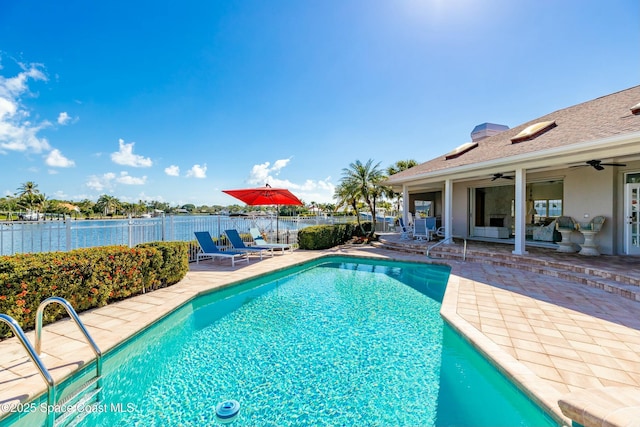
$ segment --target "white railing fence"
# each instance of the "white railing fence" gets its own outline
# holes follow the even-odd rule
[[[84,220],[66,219],[38,221],[0,221],[0,255],[12,255],[18,253],[31,253],[55,251],[67,251],[80,248],[114,245],[126,245],[132,247],[140,243],[156,241],[194,241],[194,231],[209,231],[213,237],[220,237],[225,229],[236,229],[242,234],[247,234],[250,228],[257,228],[266,235],[269,242],[296,244],[298,231],[312,225],[341,223],[355,221],[355,217],[339,217],[325,216],[303,217],[245,216],[192,215],[194,216],[165,216],[154,218],[139,218],[100,220]]]

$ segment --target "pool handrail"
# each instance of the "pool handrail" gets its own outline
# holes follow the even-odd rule
[[[90,335],[71,304],[63,298],[54,296],[46,299],[41,302],[37,310],[36,315],[35,346],[35,350],[38,356],[41,352],[43,317],[44,310],[46,306],[52,303],[57,303],[63,306],[69,315],[74,321],[91,347],[96,357],[96,362],[97,376],[100,377],[102,372],[102,353],[99,348]]]
[[[33,347],[20,326],[15,319],[8,315],[4,314],[0,314],[0,321],[8,325],[21,344],[28,354],[30,358],[34,363],[47,385],[47,402],[48,408],[53,407],[55,398],[55,383],[51,375],[42,361],[39,356],[39,354]],[[54,411],[47,411],[47,415],[46,426],[53,426]]]
[[[430,250],[436,247],[449,241],[453,242],[453,239],[456,238],[463,239],[464,241],[463,252],[463,261],[466,261],[467,244],[467,240],[466,237],[458,236],[449,236],[433,245],[427,248],[426,252],[426,256],[430,259]]]

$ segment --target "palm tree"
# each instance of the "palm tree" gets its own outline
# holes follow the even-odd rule
[[[410,168],[418,165],[418,161],[411,159],[407,160],[401,160],[397,161],[392,165],[388,167],[386,171],[389,176],[400,172],[406,170]]]
[[[354,197],[358,200],[363,200],[369,208],[372,215],[372,220],[373,226],[371,232],[371,236],[375,232],[376,220],[376,213],[375,208],[377,199],[382,196],[382,188],[379,183],[385,178],[383,173],[379,168],[380,163],[374,164],[373,159],[369,159],[365,165],[358,160],[350,164],[348,168],[343,168],[343,174],[342,181],[345,185],[344,190],[351,192]],[[359,224],[364,235],[364,231],[358,218]]]
[[[364,234],[360,220],[358,205],[358,198],[357,193],[355,188],[351,186],[345,181],[338,183],[335,189],[334,197],[337,201],[337,208],[344,206],[350,206],[354,210],[359,228],[361,229],[363,236]]]
[[[17,190],[18,202],[19,206],[29,210],[33,210],[39,204],[41,200],[39,196],[40,192],[36,183],[32,181],[28,181],[20,185]]]
[[[387,168],[386,173],[390,176],[403,171],[411,168],[418,165],[418,161],[411,159],[407,160],[401,160],[397,161],[392,165]],[[394,193],[390,187],[385,196],[391,199],[391,198],[396,197],[396,209],[399,213],[401,203],[402,193]]]
[[[111,213],[117,213],[117,209],[121,206],[121,203],[116,197],[105,194],[103,194],[96,203],[96,208],[103,212],[105,216]]]

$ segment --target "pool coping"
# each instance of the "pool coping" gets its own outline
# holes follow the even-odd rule
[[[104,353],[109,352],[126,340],[139,333],[177,308],[200,295],[281,270],[330,256],[347,256],[446,265],[452,268],[441,309],[442,318],[465,338],[485,357],[537,404],[541,407],[559,424],[571,425],[571,421],[562,414],[557,403],[561,394],[458,314],[457,296],[460,280],[469,280],[456,275],[456,271],[463,263],[444,259],[435,261],[409,255],[358,247],[354,248],[342,247],[324,251],[300,251],[255,262],[246,267],[227,268],[224,264],[209,262],[193,265],[183,280],[178,284],[82,313],[80,317]],[[93,354],[69,319],[45,326],[43,336],[44,361],[57,383],[69,377],[93,360]],[[15,338],[0,342],[0,355],[8,352],[14,356],[9,362],[4,357],[0,362],[0,409],[7,409],[9,405],[28,401],[46,392],[45,384]],[[20,377],[20,385],[8,397],[6,384]],[[69,342],[74,345],[72,353],[61,351]],[[26,334],[33,343],[33,331]],[[6,379],[6,372],[12,373],[14,378]],[[0,419],[7,415],[7,411],[0,411]]]
[[[502,349],[471,324],[458,314],[458,296],[460,280],[467,280],[456,275],[451,271],[440,313],[444,320],[465,339],[486,359],[513,383],[537,405],[543,409],[548,415],[561,425],[571,426],[573,421],[564,415],[558,405],[558,401],[563,394],[556,390],[541,379],[523,364]]]

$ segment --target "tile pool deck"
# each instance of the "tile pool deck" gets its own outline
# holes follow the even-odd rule
[[[640,302],[557,278],[500,266],[448,260],[431,261],[451,266],[452,270],[441,313],[446,320],[498,366],[508,376],[521,385],[534,400],[551,412],[558,421],[570,425],[570,421],[561,412],[558,401],[571,393],[569,412],[575,411],[577,416],[584,416],[582,409],[589,407],[589,414],[596,413],[593,425],[614,426],[640,426]],[[296,251],[292,254],[275,256],[231,267],[228,260],[192,264],[186,278],[176,285],[83,313],[80,317],[103,353],[200,293],[330,254],[349,255],[410,261],[426,262],[425,256],[391,251],[370,246],[345,246],[326,251]],[[46,391],[44,382],[16,338],[0,342],[0,408],[6,410],[8,404],[23,402]],[[58,382],[94,357],[76,327],[69,319],[45,326],[43,334],[43,361]],[[617,403],[627,407],[618,411],[610,410]],[[30,332],[26,334],[33,343],[35,334]]]

